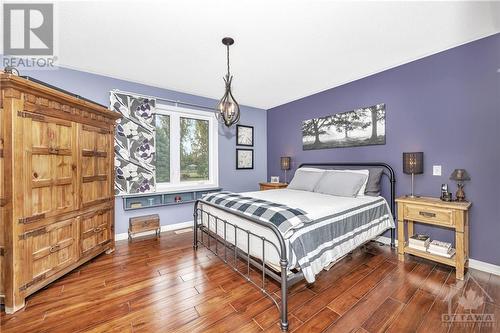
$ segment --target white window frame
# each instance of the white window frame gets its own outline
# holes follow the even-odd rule
[[[170,192],[184,190],[192,190],[214,188],[219,187],[218,174],[218,123],[214,113],[164,104],[157,104],[156,109],[156,114],[170,117],[170,183],[156,183],[156,192]],[[180,118],[190,118],[208,121],[209,131],[209,179],[200,181],[185,181],[181,182],[180,177]]]

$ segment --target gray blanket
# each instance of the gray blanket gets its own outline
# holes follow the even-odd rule
[[[385,200],[381,198],[373,202],[368,203],[312,221],[296,231],[289,239],[290,267],[300,267],[307,281],[313,282],[316,274],[320,272],[328,263],[336,261],[353,249],[360,245],[360,242],[366,241],[395,226],[392,215]]]

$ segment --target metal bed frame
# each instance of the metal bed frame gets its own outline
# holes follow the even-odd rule
[[[287,300],[289,288],[303,279],[302,271],[292,272],[288,270],[288,260],[286,244],[283,236],[276,226],[228,209],[197,199],[194,205],[194,237],[193,246],[194,250],[198,250],[198,244],[202,245],[228,265],[236,272],[243,276],[247,281],[257,287],[261,292],[272,300],[280,312],[280,326],[282,331],[288,331],[288,305]],[[390,196],[389,205],[394,218],[395,214],[395,174],[393,168],[386,163],[376,162],[348,163],[341,162],[337,163],[303,163],[298,167],[318,167],[326,169],[335,169],[341,167],[353,167],[359,169],[366,167],[381,167],[385,170],[382,175],[388,177],[390,184]],[[264,237],[242,228],[237,225],[208,212],[199,207],[201,201],[203,205],[207,205],[245,219],[270,230],[278,238],[279,248],[273,243]],[[277,252],[280,258],[280,275],[266,264],[266,243],[271,245]],[[262,242],[262,260],[254,258],[250,254],[250,242],[252,237]],[[266,289],[266,276],[278,282],[281,290],[279,299],[273,292]],[[246,233],[247,247],[246,252],[238,248],[238,230]],[[258,268],[262,274],[260,282],[252,279],[250,275],[251,271],[250,266]],[[395,229],[391,227],[391,247],[395,247]],[[234,235],[234,245],[229,242],[227,237],[230,230]],[[211,220],[215,222],[215,233],[210,230]],[[245,268],[238,267],[241,259],[246,261]],[[207,227],[203,225],[203,215],[207,217]],[[219,221],[223,224],[223,230],[218,230]],[[223,252],[219,254],[219,245],[223,245]],[[211,244],[211,240],[215,241],[215,251]]]

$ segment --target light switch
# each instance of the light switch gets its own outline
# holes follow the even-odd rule
[[[442,174],[442,169],[441,165],[433,165],[433,176],[441,176]]]

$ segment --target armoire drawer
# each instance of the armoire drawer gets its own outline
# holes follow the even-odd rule
[[[80,249],[83,257],[97,248],[108,243],[111,239],[112,209],[102,209],[82,215],[80,222]]]
[[[5,208],[0,205],[0,296],[5,294],[5,288],[4,284],[5,278],[5,269],[4,262],[6,247],[5,233],[1,231],[5,230],[5,223],[6,217]]]
[[[21,248],[24,248],[23,277],[24,284],[19,289],[24,290],[49,277],[77,261],[79,257],[77,247],[77,218],[71,218],[51,223],[46,225],[23,233],[19,237]]]

